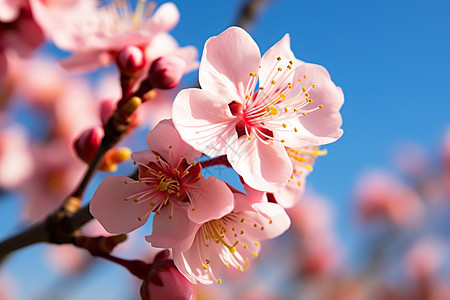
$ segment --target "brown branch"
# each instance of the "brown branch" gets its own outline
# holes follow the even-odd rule
[[[247,0],[243,5],[239,15],[236,22],[236,26],[246,29],[250,26],[252,22],[254,22],[259,15],[263,9],[263,6],[267,3],[268,3],[274,0]]]

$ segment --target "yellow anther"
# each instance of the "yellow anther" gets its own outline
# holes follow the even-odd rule
[[[152,206],[156,205],[156,203],[152,201],[153,202],[150,202],[151,207]]]
[[[307,93],[303,94],[306,96],[304,97],[309,97],[309,94]]]
[[[293,65],[293,61],[291,59],[289,62],[290,65]]]
[[[178,192],[176,195],[176,197],[180,197],[182,195]]]
[[[278,67],[278,71],[282,71],[282,68],[280,67]]]
[[[292,69],[292,66],[291,65],[287,65],[288,70],[289,69]]]
[[[280,61],[281,59],[280,55],[279,57],[278,55],[277,60]]]
[[[298,132],[298,130],[295,126],[294,128],[294,131],[297,132]]]
[[[250,96],[249,95],[245,95],[245,99],[248,100],[250,99]]]
[[[169,217],[169,219],[173,219],[173,215],[169,215],[168,219]]]
[[[124,201],[128,201],[129,199],[128,198],[124,198]]]
[[[310,103],[313,103],[313,99],[309,98],[305,99]]]
[[[156,210],[155,213],[156,215],[160,215],[161,212],[158,210]]]
[[[303,80],[299,79],[298,78],[298,82],[301,82]]]
[[[283,139],[281,139],[281,143],[284,143],[287,142]]]
[[[247,245],[244,245],[243,248],[246,249],[247,249]]]
[[[254,72],[250,72],[250,74],[248,75],[255,77],[258,75]]]
[[[302,113],[303,116],[307,116],[307,113],[305,112]]]
[[[283,110],[287,113],[289,111],[288,108],[286,108]]]
[[[312,88],[315,88],[317,86],[314,84],[312,84]]]
[[[264,87],[261,87],[258,89],[263,90],[264,90]]]
[[[133,202],[137,203],[139,201],[137,200],[139,199],[135,198],[134,197]]]
[[[141,222],[143,220],[139,217],[137,217],[138,221]]]
[[[274,81],[273,79],[271,82],[272,85],[275,85],[276,83],[275,79]]]
[[[291,174],[290,179],[294,179],[294,176],[292,175]]]
[[[221,284],[222,282],[223,281],[219,278],[217,281],[218,284]]]
[[[296,185],[301,186],[301,182],[300,181],[296,183],[298,184]]]
[[[168,183],[164,181],[161,181],[158,186],[158,189],[161,191],[166,191],[168,188]]]
[[[228,268],[229,268],[229,264],[225,264],[225,267]]]
[[[240,221],[242,224],[244,222],[244,218],[243,217]]]
[[[254,225],[255,229],[257,226],[256,222]]]
[[[205,265],[203,266],[204,270],[207,270],[209,268]]]
[[[280,98],[285,99],[286,97],[286,95],[282,93],[280,93]]]
[[[305,92],[306,92],[306,88],[304,87],[302,87],[302,91]]]
[[[259,242],[255,242],[255,246],[259,246]]]
[[[124,181],[124,184],[128,184],[128,182],[126,181]]]
[[[208,259],[206,259],[206,264],[210,264],[210,260]]]
[[[133,161],[133,165],[136,165],[138,163],[135,161]]]
[[[306,75],[303,75],[303,78],[306,79]]]
[[[292,89],[292,84],[290,83],[288,83],[288,88],[291,89]]]
[[[286,128],[287,126],[288,125],[284,123],[282,124],[283,128]]]
[[[323,108],[325,106],[322,105],[318,105],[319,109]]]
[[[255,258],[259,256],[258,255],[255,251],[253,254],[253,255]]]
[[[261,231],[265,230],[264,229],[263,225],[261,228]]]
[[[269,224],[272,224],[274,222],[271,220],[269,220]]]
[[[272,106],[271,108],[270,106],[270,111],[269,115],[277,115],[278,113],[278,111],[276,107]]]
[[[251,136],[249,136],[251,135],[247,136],[248,140],[251,140]]]

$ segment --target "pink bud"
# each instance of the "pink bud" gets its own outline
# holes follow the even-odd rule
[[[144,68],[146,60],[143,51],[139,48],[135,46],[127,46],[118,53],[116,61],[117,65],[119,69],[122,74],[130,75],[134,75],[136,73],[140,71]]]
[[[149,73],[148,78],[153,87],[160,89],[169,89],[173,88],[178,85],[179,81],[180,81],[186,67],[185,61],[181,58],[177,56],[165,56],[157,59],[152,63]]]
[[[159,300],[174,299],[185,300],[195,299],[195,296],[193,284],[188,281],[178,270],[174,265],[173,260],[163,259],[165,255],[162,256],[155,260],[147,277],[142,284],[140,292],[143,300]]]
[[[76,140],[74,144],[74,147],[77,154],[84,162],[90,163],[92,160],[101,142],[104,135],[104,131],[102,127],[98,126],[84,131]]]

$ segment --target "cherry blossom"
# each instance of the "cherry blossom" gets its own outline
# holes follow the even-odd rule
[[[174,247],[193,232],[196,223],[201,223],[218,218],[231,211],[235,202],[232,193],[226,184],[212,176],[205,179],[201,174],[201,165],[193,161],[202,154],[182,141],[171,120],[163,120],[151,131],[146,136],[146,140],[149,150],[134,152],[132,156],[139,168],[139,180],[135,181],[127,177],[110,176],[104,179],[93,196],[90,207],[91,213],[105,228],[109,233],[127,233],[143,225],[154,211],[152,235],[145,237],[154,247]]]
[[[173,250],[174,261],[178,269],[193,283],[210,284],[214,282],[222,283],[222,279],[219,276],[223,264],[227,268],[232,267],[243,272],[250,267],[250,260],[257,257],[261,247],[260,241],[281,235],[290,225],[290,220],[283,208],[275,203],[260,202],[240,193],[235,193],[236,204],[234,210],[220,218],[197,225],[197,229],[191,236]]]
[[[293,171],[290,178],[285,186],[273,192],[276,202],[285,208],[290,208],[298,202],[304,192],[306,178],[313,169],[314,162],[317,157],[326,154],[326,150],[321,150],[317,147],[306,147],[301,149],[285,148],[294,167]]]
[[[255,42],[242,28],[231,27],[216,37],[212,37],[206,42],[199,70],[199,79],[202,89],[187,89],[180,92],[174,101],[173,112],[174,122],[182,137],[195,148],[210,156],[226,155],[236,172],[244,178],[245,182],[254,188],[267,191],[274,191],[286,184],[293,171],[293,167],[285,147],[296,149],[309,146],[316,146],[332,142],[338,139],[344,133],[340,128],[342,121],[339,111],[344,99],[341,89],[335,86],[325,68],[297,60],[290,49],[290,39],[288,34],[266,52],[262,58]]]
[[[117,56],[120,51],[130,45],[138,47],[144,52],[146,61],[146,71],[153,60],[163,55],[176,55],[184,59],[186,63],[186,72],[193,70],[198,66],[195,60],[197,56],[197,50],[192,46],[180,48],[174,38],[167,34],[177,23],[179,19],[179,11],[173,3],[165,3],[156,9],[155,3],[144,0],[137,1],[136,7],[132,7],[128,1],[117,0],[108,5],[97,7],[84,5],[81,13],[68,20],[58,20],[53,22],[59,26],[48,25],[51,36],[56,45],[62,49],[72,52],[72,56],[62,61],[62,65],[67,69],[83,71],[92,70],[115,61]],[[50,19],[61,15],[46,9],[43,5],[37,5],[41,15],[48,15]]]

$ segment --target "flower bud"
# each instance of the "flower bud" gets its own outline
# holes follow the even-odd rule
[[[119,148],[113,148],[108,151],[107,152],[104,156],[102,162],[99,167],[100,170],[110,172],[115,172],[117,169],[117,164],[129,159],[131,155],[131,151],[129,148],[125,147],[121,147]]]
[[[148,78],[153,87],[160,89],[169,89],[173,88],[178,85],[179,81],[180,81],[186,67],[186,63],[181,57],[175,56],[165,56],[157,59],[152,63],[148,76]]]
[[[195,294],[193,284],[188,281],[178,270],[174,265],[173,260],[167,259],[163,259],[164,255],[160,257],[157,257],[152,265],[147,277],[143,282],[140,292],[143,300],[156,300],[177,299],[184,300],[195,299]]]
[[[101,142],[104,135],[104,131],[102,127],[99,126],[86,130],[77,138],[74,144],[75,151],[80,158],[87,163],[91,162]]]
[[[132,76],[143,69],[145,65],[146,61],[143,51],[139,48],[135,46],[127,46],[121,50],[118,54],[116,59],[116,63],[121,73],[127,75]]]

